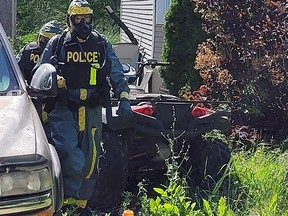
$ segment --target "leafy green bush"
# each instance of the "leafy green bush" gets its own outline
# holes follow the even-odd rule
[[[161,58],[165,61],[171,62],[173,66],[165,67],[161,70],[161,74],[169,90],[173,94],[178,94],[179,89],[187,83],[194,89],[197,89],[202,82],[198,72],[194,68],[195,55],[198,44],[202,42],[205,38],[205,35],[201,28],[201,20],[198,14],[193,13],[193,7],[189,0],[172,0],[170,7],[165,17],[166,21],[164,25],[164,44]]]
[[[18,37],[16,42],[13,44],[11,40],[11,42],[13,49],[15,53],[15,54],[23,47],[28,43],[32,42],[33,41],[37,41],[38,34],[36,33],[31,33],[21,36]]]
[[[18,36],[22,36],[27,34],[32,33],[38,32],[42,25],[49,21],[53,20],[57,20],[61,23],[63,28],[65,27],[66,17],[66,13],[70,0],[58,0],[54,1],[50,0],[17,0],[17,11],[16,34]]]
[[[147,196],[142,196],[142,202],[144,208],[140,214],[140,216],[147,216],[145,215],[154,216],[183,216],[181,215],[190,216],[205,216],[200,210],[195,209],[196,203],[191,203],[190,199],[187,196],[185,192],[185,188],[180,184],[175,183],[164,190],[161,188],[155,188],[155,190],[158,194],[157,198],[154,199],[152,198],[149,199]]]
[[[208,1],[192,0],[195,4],[195,11],[200,13],[203,20],[203,29],[206,31],[210,38],[199,46],[197,53],[195,68],[200,70],[200,74],[204,82],[210,89],[210,95],[213,100],[226,100],[231,101],[233,112],[233,123],[236,125],[248,125],[259,130],[265,131],[264,136],[276,138],[283,138],[287,135],[287,127],[288,117],[287,113],[288,91],[288,79],[287,75],[288,65],[287,54],[288,48],[287,27],[288,21],[287,2],[283,1],[255,1],[247,0],[241,1],[223,0]]]

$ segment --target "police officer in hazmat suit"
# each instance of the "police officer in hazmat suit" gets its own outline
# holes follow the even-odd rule
[[[53,20],[44,24],[39,31],[38,38],[37,42],[31,42],[25,45],[19,52],[16,57],[16,59],[24,77],[28,85],[30,85],[32,77],[32,70],[35,66],[37,62],[38,62],[43,51],[48,41],[54,36],[61,33],[62,32],[60,26],[59,22],[55,20]],[[35,107],[43,123],[44,121],[45,123],[45,117],[43,117],[47,114],[42,110],[42,98],[33,98],[32,100]]]
[[[31,42],[25,45],[19,52],[16,57],[16,59],[21,70],[27,83],[30,84],[32,75],[32,70],[36,64],[39,60],[42,53],[46,45],[50,38],[51,38],[55,35],[61,33],[60,24],[55,20],[53,20],[43,25],[39,31],[38,38],[37,42]]]
[[[124,164],[124,155],[120,152],[108,161],[107,155],[113,146],[108,147],[101,142],[102,130],[102,107],[109,107],[110,99],[110,86],[114,93],[114,97],[119,98],[118,114],[122,120],[129,120],[132,115],[131,107],[128,98],[130,90],[121,65],[110,42],[97,32],[93,31],[93,11],[87,0],[72,0],[67,11],[67,20],[68,30],[63,32],[61,36],[54,37],[49,41],[36,69],[39,65],[47,62],[56,65],[58,77],[58,94],[55,101],[47,105],[48,121],[44,126],[50,131],[48,137],[54,144],[59,156],[63,173],[65,198],[69,201],[74,200],[77,205],[84,208],[82,215],[92,215],[91,210],[104,211],[108,212],[118,203],[125,186],[126,179],[121,175],[126,172]],[[113,184],[106,185],[110,180],[114,180]]]

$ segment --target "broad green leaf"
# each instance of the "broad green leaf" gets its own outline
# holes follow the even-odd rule
[[[178,207],[169,203],[166,203],[163,205],[165,209],[166,210],[171,213],[173,213],[177,215],[180,215]]]
[[[156,211],[157,213],[157,207],[156,202],[152,199],[151,198],[149,204],[151,212],[155,213]]]
[[[224,216],[226,211],[226,202],[225,198],[221,197],[218,202],[217,215],[218,216]]]
[[[196,203],[194,203],[191,205],[191,201],[188,201],[185,203],[185,207],[187,210],[189,207],[191,210],[193,210],[196,204]],[[191,205],[191,206],[190,205]]]
[[[160,188],[153,188],[155,192],[156,192],[162,196],[167,197],[167,192]]]
[[[212,212],[209,202],[207,200],[203,199],[203,203],[205,212],[210,216],[214,215],[212,213]]]
[[[178,194],[180,192],[182,187],[180,186],[182,185],[178,185],[175,190],[175,193]]]
[[[157,197],[155,201],[155,202],[158,207],[161,203],[161,198],[157,196]]]

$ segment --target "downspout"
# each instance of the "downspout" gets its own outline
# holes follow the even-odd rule
[[[12,37],[14,44],[16,41],[16,28],[17,12],[17,2],[16,0],[12,0]]]
[[[120,12],[119,16],[120,14],[120,19],[123,20],[122,13],[123,7],[122,9],[123,4],[123,0],[121,0],[120,3]],[[120,27],[120,42],[123,42],[123,36],[122,38],[123,31]]]
[[[156,23],[156,13],[157,7],[156,9],[157,0],[153,0],[153,9],[152,13],[153,11],[152,16],[153,16],[152,19],[153,17],[152,36],[152,45],[151,50],[152,48],[151,58],[154,58],[155,54],[155,49],[154,51],[155,45],[155,39]]]

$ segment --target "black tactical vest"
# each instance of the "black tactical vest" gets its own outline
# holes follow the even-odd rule
[[[42,51],[39,46],[36,42],[32,42],[27,45],[26,46],[22,54],[21,59],[19,62],[19,66],[24,75],[24,77],[27,81],[30,84],[32,77],[32,70],[38,61],[39,61]]]
[[[87,89],[100,89],[103,84],[107,83],[106,78],[109,74],[111,69],[111,63],[106,57],[105,43],[104,39],[100,36],[96,34],[92,34],[87,41],[80,43],[72,39],[69,33],[65,37],[64,44],[65,58],[60,60],[63,62],[59,66],[59,75],[63,76],[66,81],[67,89],[78,89],[82,88]]]
[[[41,50],[40,46],[35,42],[30,43],[27,47],[26,45],[26,48],[27,53],[29,56],[29,61],[32,68],[32,70],[35,65],[39,60],[43,50]]]

